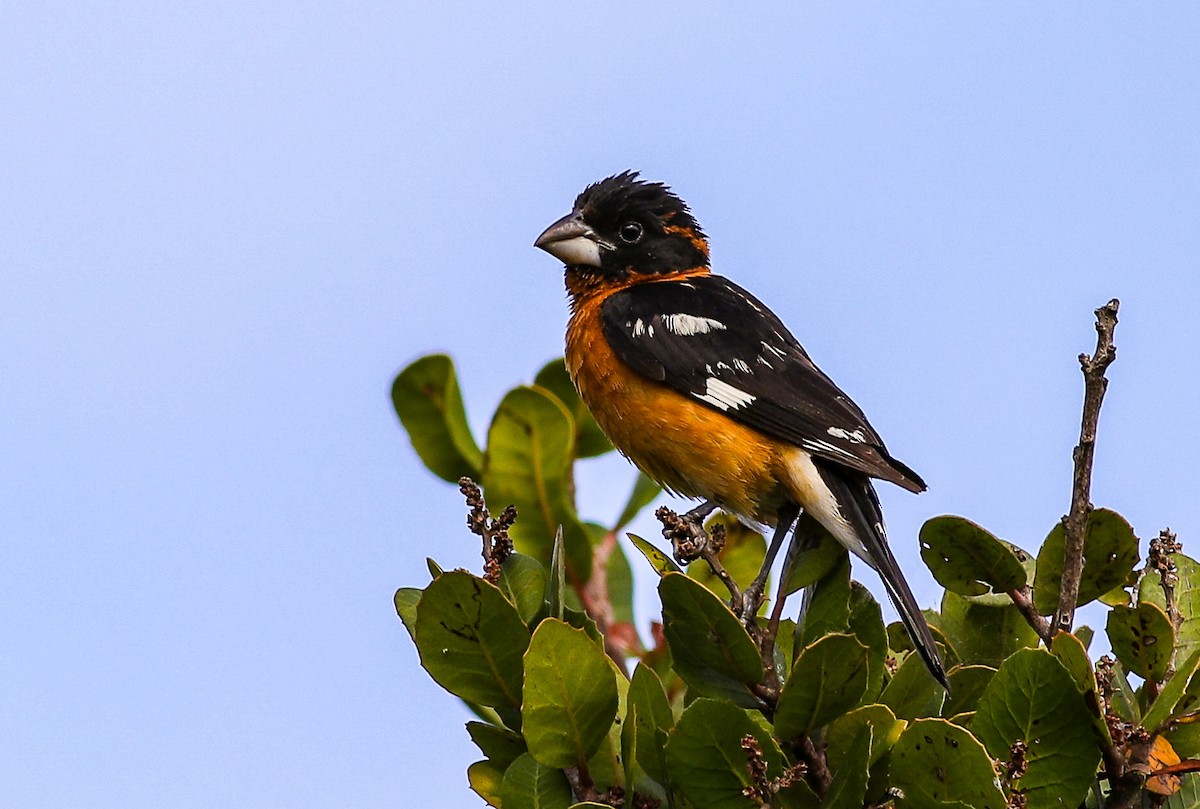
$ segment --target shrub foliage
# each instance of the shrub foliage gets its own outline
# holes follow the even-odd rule
[[[428,586],[398,590],[394,603],[429,675],[479,717],[466,726],[482,757],[466,769],[470,787],[491,806],[518,809],[602,806],[734,809],[767,806],[790,809],[1075,807],[1200,806],[1200,760],[1200,571],[1167,530],[1149,542],[1144,563],[1135,530],[1114,510],[1088,508],[1077,602],[1105,604],[1105,644],[1088,627],[1054,626],[1067,548],[1064,520],[1052,525],[1040,547],[1018,547],[962,516],[934,516],[920,530],[921,556],[945,591],[939,610],[926,612],[949,670],[950,693],[934,683],[898,623],[886,627],[874,596],[851,578],[847,554],[814,521],[802,520],[783,566],[781,594],[803,593],[795,621],[769,603],[755,620],[740,620],[740,593],[762,562],[766,542],[759,533],[718,513],[698,541],[680,540],[674,514],[660,508],[665,540],[654,542],[622,531],[659,493],[654,483],[639,475],[619,519],[612,526],[583,521],[575,507],[574,464],[612,450],[571,387],[560,359],[500,401],[482,449],[468,428],[454,366],[445,355],[430,355],[402,370],[393,387],[394,406],[421,459],[434,474],[460,486],[468,503],[468,527],[483,546],[480,572],[444,571],[431,560]],[[657,575],[662,616],[642,639],[634,624],[629,548]],[[1097,658],[1087,650],[1098,645],[1113,650]]]

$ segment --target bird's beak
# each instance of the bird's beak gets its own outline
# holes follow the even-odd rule
[[[583,221],[580,212],[574,212],[562,218],[546,229],[535,241],[535,246],[544,250],[562,261],[568,266],[581,265],[601,267],[600,247],[597,234]]]

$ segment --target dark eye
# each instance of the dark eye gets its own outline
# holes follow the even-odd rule
[[[643,235],[643,227],[638,221],[630,221],[621,226],[619,232],[619,236],[624,243],[631,244],[635,244],[640,241]]]

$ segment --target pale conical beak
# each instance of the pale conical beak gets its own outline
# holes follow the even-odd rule
[[[535,246],[544,250],[562,261],[568,266],[581,265],[601,267],[600,247],[595,232],[583,221],[580,213],[574,212],[562,218],[546,229],[535,241]]]

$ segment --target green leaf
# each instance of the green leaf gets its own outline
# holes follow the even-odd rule
[[[1141,712],[1136,693],[1128,681],[1123,667],[1118,661],[1113,668],[1113,676],[1112,680],[1113,692],[1110,702],[1111,707],[1118,716],[1125,721],[1139,725],[1141,721]]]
[[[980,664],[997,667],[1014,652],[1022,648],[1035,647],[1040,639],[1015,606],[991,607],[971,603],[962,597],[947,591],[943,597],[940,614],[932,621],[950,640],[961,662],[966,665]]]
[[[501,799],[504,809],[568,809],[572,801],[572,794],[569,782],[561,769],[541,764],[529,754],[524,754],[511,764],[505,772],[501,789]]]
[[[1107,509],[1094,509],[1089,516],[1084,547],[1085,561],[1080,583],[1077,605],[1086,604],[1124,583],[1138,561],[1138,540],[1128,522],[1117,513]],[[1057,610],[1065,549],[1065,529],[1060,521],[1051,531],[1038,554],[1033,593],[1035,610],[1044,615],[1050,615]]]
[[[522,731],[532,755],[540,762],[553,767],[572,767],[584,763],[596,752],[614,722],[618,705],[618,693],[615,678],[603,650],[584,633],[553,617],[540,622],[534,633],[525,656],[525,675],[522,708]]]
[[[889,707],[898,718],[907,720],[938,715],[945,698],[945,691],[929,672],[922,659],[916,653],[908,655],[884,688],[879,698],[879,702]]]
[[[1197,809],[1200,805],[1200,775],[1194,773],[1183,776],[1180,790],[1168,798],[1163,805],[1163,809]]]
[[[516,609],[495,586],[464,571],[451,571],[440,576],[427,587],[416,607],[415,641],[424,667],[439,685],[462,699],[492,707],[504,706],[519,707],[523,667],[522,656],[529,643],[529,632]]]
[[[1174,586],[1174,602],[1182,621],[1177,631],[1175,657],[1176,667],[1200,649],[1200,564],[1184,554],[1173,554],[1172,558],[1176,565],[1178,579]],[[1139,591],[1139,601],[1152,603],[1166,610],[1166,603],[1161,577],[1149,572],[1143,579]]]
[[[827,634],[848,632],[849,626],[850,600],[850,568],[847,554],[843,551],[837,564],[807,591],[801,612],[796,645],[800,647],[809,645]]]
[[[401,371],[394,381],[392,395],[394,407],[418,455],[432,472],[443,479],[455,483],[464,475],[478,479],[482,462],[482,454],[472,435],[468,425],[453,363],[449,356],[436,354],[420,358]]]
[[[887,631],[883,622],[881,608],[870,593],[862,584],[852,581],[849,604],[850,610],[848,621],[850,633],[856,637],[868,650],[868,677],[865,701],[874,701],[879,695],[883,685],[887,657],[889,652]]]
[[[720,696],[747,707],[756,707],[760,703],[747,686],[761,682],[764,672],[758,649],[739,620],[724,602],[701,584],[681,574],[667,573],[660,581],[659,592],[663,607],[664,633],[678,673],[695,696]]]
[[[775,717],[775,729],[777,737],[786,740],[809,734],[858,705],[867,689],[868,675],[867,649],[853,635],[837,634],[826,636],[801,651],[794,664],[792,672],[781,692]]]
[[[394,601],[398,615],[409,634],[415,640],[416,606],[424,592],[417,588],[399,588],[395,594]]]
[[[549,579],[547,592],[548,616],[562,620],[564,615],[565,601],[567,592],[566,583],[566,567],[563,534],[561,525],[553,538],[550,557]]]
[[[624,779],[625,769],[621,761],[622,739],[622,718],[627,715],[627,698],[629,687],[629,681],[616,666],[614,662],[606,657],[606,661],[611,671],[611,679],[617,686],[618,701],[615,716],[616,721],[612,723],[597,750],[587,761],[587,768],[598,790],[603,793],[611,787],[625,787]],[[602,639],[597,645],[603,646]]]
[[[949,695],[944,706],[943,715],[950,716],[976,710],[980,697],[996,671],[994,668],[978,665],[956,666],[948,672],[950,687]]]
[[[668,782],[665,749],[665,745],[675,721],[661,681],[656,673],[645,664],[639,663],[635,669],[631,680],[628,699],[631,711],[636,710],[634,724],[637,737],[637,761],[649,776],[665,786]]]
[[[639,471],[632,491],[625,506],[612,531],[617,534],[634,519],[640,511],[651,503],[662,491],[660,486],[643,473]]]
[[[469,787],[491,807],[501,807],[501,792],[504,770],[491,761],[479,761],[469,766],[467,772]]]
[[[705,529],[711,533],[715,526],[722,525],[727,533],[725,543],[717,557],[742,591],[752,582],[761,567],[766,552],[766,541],[760,533],[728,515],[721,513],[706,522]],[[727,593],[726,588],[705,560],[697,560],[687,567],[687,575],[703,584],[714,593]]]
[[[1028,770],[1013,786],[1024,790],[1030,809],[1079,805],[1094,778],[1100,754],[1093,735],[1080,730],[1091,725],[1091,716],[1070,672],[1053,656],[1044,650],[1028,649],[1016,653],[1002,664],[981,698],[971,729],[995,759],[1008,760],[1013,742],[1021,740],[1027,743]]]
[[[518,550],[544,562],[550,559],[553,540],[561,526],[563,532],[568,578],[574,583],[586,583],[591,573],[591,544],[574,508],[571,492],[572,468],[574,457],[574,429],[570,415],[559,401],[547,392],[538,388],[518,387],[509,392],[500,403],[490,426],[482,476],[484,490],[492,505],[514,504],[520,516],[509,532]]]
[[[789,595],[801,589],[812,585],[829,574],[846,556],[846,549],[814,518],[805,511],[800,517],[786,555],[781,577],[784,584],[782,592]]]
[[[893,751],[891,770],[892,783],[904,794],[897,801],[897,809],[947,809],[956,805],[981,809],[1005,809],[1007,800],[996,785],[992,763],[983,745],[969,732],[943,719],[930,718],[915,721],[902,734]]]
[[[1198,650],[1174,673],[1164,686],[1143,719],[1143,726],[1152,731],[1156,729],[1170,717],[1176,713],[1175,707],[1183,697],[1189,682],[1200,666],[1200,650]]]
[[[1109,612],[1106,628],[1115,656],[1130,671],[1144,678],[1159,682],[1164,680],[1174,646],[1174,630],[1169,619],[1160,607],[1148,602],[1139,604],[1136,608],[1114,607]]]
[[[542,564],[532,557],[523,554],[513,553],[502,565],[498,583],[498,587],[508,600],[515,606],[524,622],[531,623],[542,608],[545,600],[547,580],[547,574]]]
[[[872,728],[865,724],[859,731],[855,739],[837,767],[833,769],[830,787],[821,804],[821,809],[861,809],[865,801],[869,775],[869,766],[872,743]]]
[[[782,770],[782,754],[766,729],[742,710],[727,702],[701,698],[694,701],[683,713],[671,734],[666,749],[670,783],[697,809],[756,809],[760,804],[743,795],[742,790],[753,783],[749,774],[747,753],[741,747],[742,739],[748,735],[754,736],[762,749],[767,768],[768,778],[778,777]]]
[[[921,556],[937,581],[948,590],[964,596],[1003,595],[1026,585],[1026,572],[1021,561],[1009,546],[978,525],[961,517],[946,515],[927,520],[920,532]]]
[[[899,720],[887,706],[879,704],[863,705],[835,719],[828,727],[825,734],[827,760],[832,768],[838,766],[850,755],[850,750],[861,729],[868,726],[873,730],[869,763],[873,765],[890,751],[907,725],[905,721]]]
[[[472,740],[488,760],[502,768],[506,768],[519,757],[527,752],[525,741],[521,735],[510,730],[487,723],[470,721],[466,723],[467,730]]]
[[[569,376],[563,358],[549,361],[538,373],[535,378],[535,384],[545,389],[557,398],[571,415],[575,426],[576,444],[576,452],[579,458],[596,456],[612,451],[613,446],[601,430],[579,396]]]
[[[433,559],[430,557],[426,557],[426,564],[432,580],[437,578],[443,574],[444,572],[443,568]]]
[[[627,535],[636,548],[641,552],[657,573],[661,576],[674,572],[681,573],[682,569],[673,561],[671,557],[657,548],[651,543],[637,535],[630,533]]]

